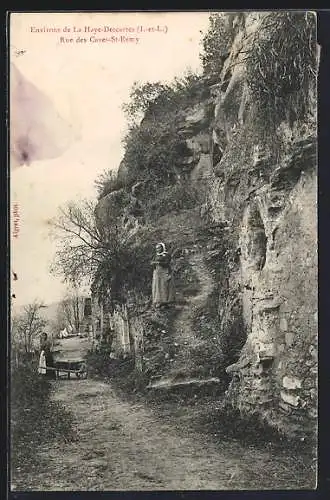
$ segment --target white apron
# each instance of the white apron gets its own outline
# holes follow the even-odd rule
[[[38,373],[44,375],[46,375],[46,359],[44,351],[41,351],[39,361]]]

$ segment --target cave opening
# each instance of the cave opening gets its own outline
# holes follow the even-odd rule
[[[274,363],[274,358],[270,357],[266,357],[261,359],[260,358],[260,363],[262,367],[263,371],[263,374],[267,374],[272,367]]]

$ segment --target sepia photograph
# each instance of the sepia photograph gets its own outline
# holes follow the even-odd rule
[[[317,89],[320,53],[316,12],[303,10],[227,11],[182,12],[10,12],[8,27],[9,37],[10,309],[9,409],[10,431],[10,492],[87,491],[312,490],[317,488],[318,390],[317,123]]]

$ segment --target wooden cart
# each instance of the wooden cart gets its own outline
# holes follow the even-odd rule
[[[62,374],[67,374],[67,378],[70,379],[70,375],[73,374],[79,379],[87,379],[87,366],[85,360],[55,360],[53,370],[55,370],[56,378],[60,379]]]

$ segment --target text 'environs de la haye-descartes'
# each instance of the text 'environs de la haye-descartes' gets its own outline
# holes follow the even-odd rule
[[[167,25],[160,25],[150,26],[142,25],[121,27],[117,27],[106,25],[93,27],[91,26],[78,27],[76,26],[52,27],[48,27],[44,26],[42,27],[30,26],[30,32],[35,33],[59,33],[63,32],[68,33],[154,33],[158,32],[163,33],[167,33],[168,29]]]

